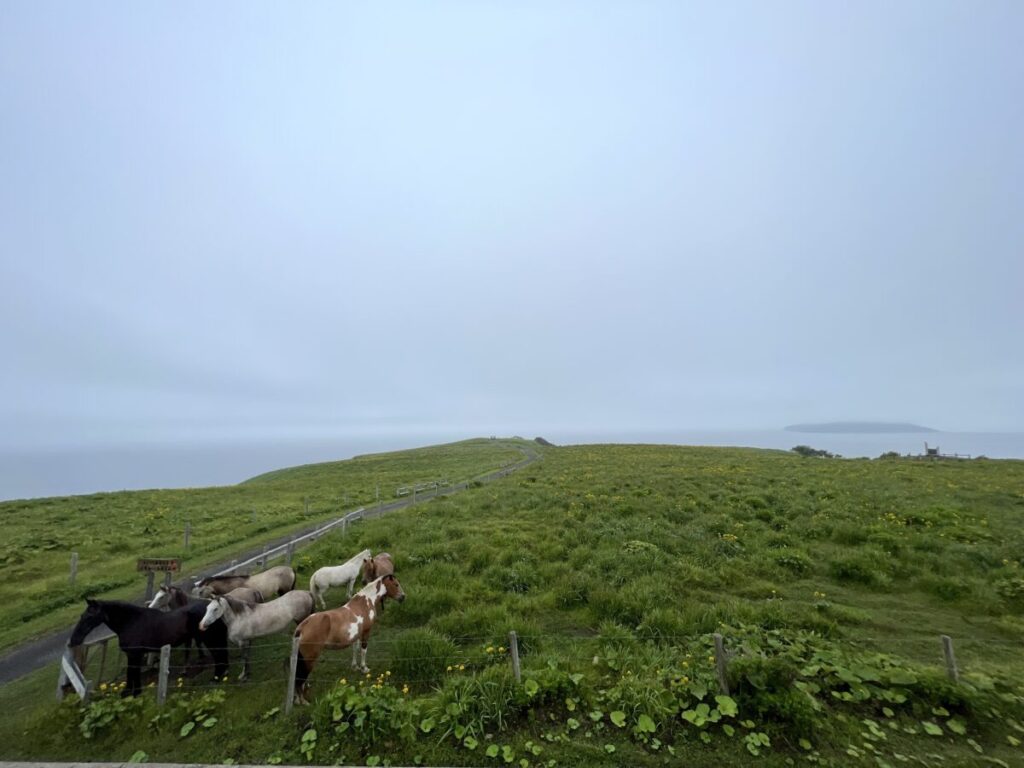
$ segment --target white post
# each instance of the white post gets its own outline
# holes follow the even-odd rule
[[[729,690],[726,672],[726,657],[723,636],[715,632],[714,636],[716,671],[721,692],[725,695],[729,695]]]
[[[514,677],[517,683],[521,682],[521,674],[517,634],[514,630],[509,632],[509,644],[510,654]]]
[[[299,648],[301,639],[298,635],[293,638],[289,665],[288,686],[286,692],[284,704],[284,710],[285,714],[289,714],[292,710],[295,693],[295,686]]]
[[[946,635],[941,635],[941,640],[948,676],[953,682],[958,682],[959,678],[959,673],[953,649],[953,642],[950,636]]]
[[[158,705],[163,705],[166,701],[168,682],[170,653],[171,645],[165,645],[161,647],[157,691],[157,701]]]

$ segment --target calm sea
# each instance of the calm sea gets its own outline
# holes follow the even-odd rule
[[[344,459],[361,454],[404,449],[468,438],[467,434],[432,434],[428,435],[394,435],[332,440],[150,445],[23,452],[0,451],[0,500],[136,489],[194,487],[233,484],[266,471],[303,464]],[[922,453],[925,441],[945,452],[1024,460],[1024,433],[837,434],[811,434],[780,431],[552,432],[542,435],[556,444],[609,443],[642,443],[773,448],[787,450],[802,443],[849,457],[876,457],[884,452]]]

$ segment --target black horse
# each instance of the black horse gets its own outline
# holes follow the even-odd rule
[[[68,645],[73,648],[81,645],[87,635],[97,626],[104,624],[118,636],[120,649],[127,655],[127,675],[124,696],[135,695],[141,690],[141,672],[145,653],[158,651],[164,645],[176,646],[193,639],[207,648],[214,660],[215,675],[219,677],[227,673],[228,648],[227,629],[223,622],[217,622],[201,633],[198,626],[205,613],[205,605],[194,603],[165,612],[122,601],[106,601],[87,599],[87,606],[71,634]]]

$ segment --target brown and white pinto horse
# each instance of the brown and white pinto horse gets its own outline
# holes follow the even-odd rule
[[[375,579],[394,574],[395,569],[392,557],[389,553],[379,553],[377,556],[364,558],[362,566],[363,584],[368,584]]]
[[[398,580],[392,575],[386,575],[373,581],[362,589],[342,607],[312,614],[301,622],[295,632],[295,636],[300,638],[296,672],[294,696],[297,703],[307,703],[308,679],[321,653],[326,649],[341,650],[351,645],[353,649],[352,667],[358,671],[369,672],[366,662],[368,638],[385,599],[404,601],[405,595]],[[359,658],[360,649],[362,654],[361,662]]]

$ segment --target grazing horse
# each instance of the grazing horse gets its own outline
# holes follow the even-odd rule
[[[351,558],[343,564],[335,566],[328,566],[318,569],[310,579],[310,591],[322,609],[327,607],[323,596],[330,587],[347,583],[348,587],[347,596],[351,599],[356,579],[359,575],[361,566],[364,560],[370,557],[370,549],[366,549]]]
[[[203,631],[216,626],[226,626],[228,639],[243,648],[243,669],[240,679],[247,679],[250,668],[251,640],[282,631],[293,622],[299,623],[310,615],[314,608],[313,597],[308,591],[291,591],[276,599],[266,603],[246,603],[227,596],[214,597],[206,607],[205,614],[199,624],[199,629]]]
[[[395,576],[388,575],[375,580],[361,590],[342,607],[311,615],[296,628],[295,636],[300,638],[294,695],[296,703],[307,703],[308,679],[320,655],[325,648],[341,650],[351,645],[353,649],[353,668],[363,672],[368,672],[366,661],[368,638],[385,599],[394,599],[400,602],[404,601],[405,594]],[[362,654],[361,663],[359,659],[360,648]]]
[[[365,585],[378,578],[389,575],[394,575],[395,569],[392,557],[389,553],[379,553],[378,556],[365,558],[362,564],[362,572],[363,584]]]
[[[119,646],[127,657],[126,688],[122,695],[136,695],[141,689],[141,670],[145,653],[157,651],[164,645],[176,646],[190,639],[196,639],[207,647],[214,659],[216,676],[222,676],[227,671],[227,632],[218,632],[208,637],[200,637],[198,629],[205,608],[198,604],[181,607],[165,612],[122,601],[106,601],[87,599],[87,606],[75,627],[68,642],[70,648],[78,647],[95,627],[104,624],[118,636]]]
[[[244,587],[256,590],[262,593],[264,598],[280,596],[294,589],[296,581],[295,571],[290,566],[276,566],[263,572],[251,575],[236,575],[214,576],[201,579],[196,583],[193,593],[197,597],[210,598],[226,594],[237,588]]]

